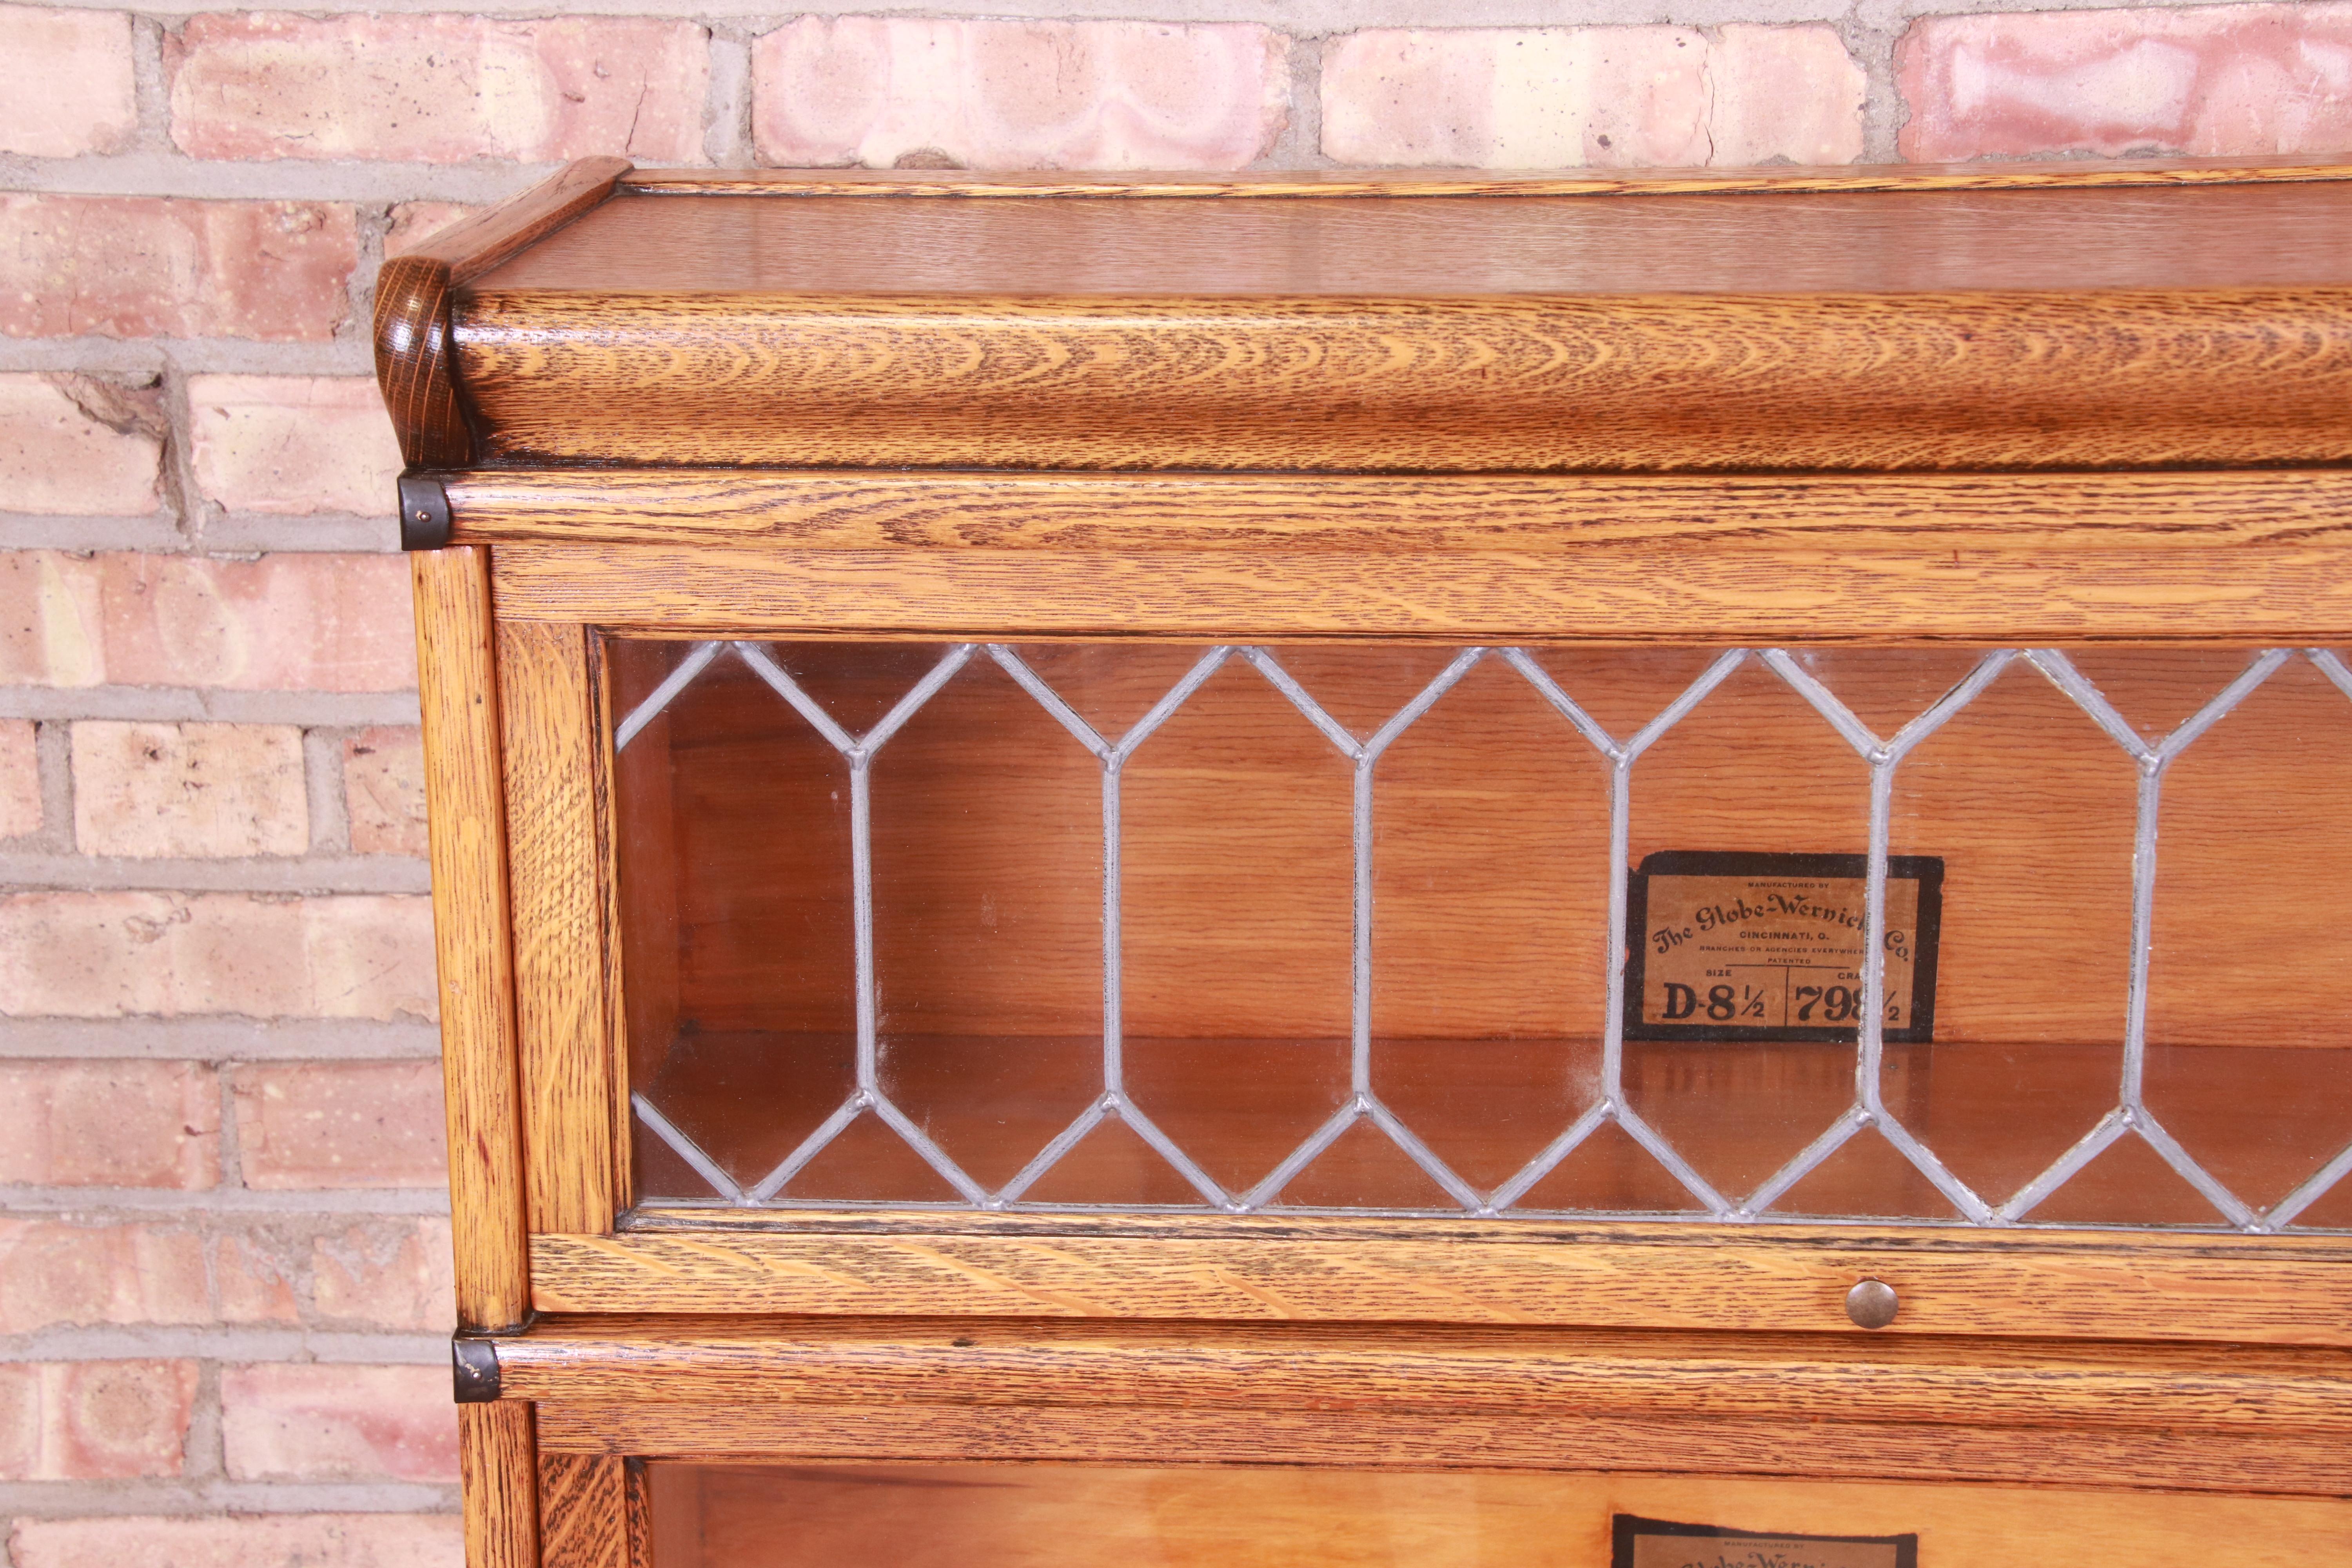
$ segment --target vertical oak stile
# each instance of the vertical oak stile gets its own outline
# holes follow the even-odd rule
[[[458,1405],[464,1531],[467,1568],[540,1568],[540,1523],[534,1405],[522,1401]]]
[[[635,1206],[636,1196],[633,1140],[635,1123],[630,1097],[635,1086],[630,1069],[630,1037],[623,955],[624,916],[618,869],[619,837],[614,699],[609,651],[600,632],[586,631],[585,661],[591,693],[593,773],[592,793],[599,879],[604,1051],[609,1102],[611,1198],[616,1215]]]
[[[464,1328],[495,1330],[519,1325],[529,1312],[528,1262],[514,1016],[514,995],[497,687],[486,551],[462,547],[411,556],[418,634],[421,702],[430,819],[430,849],[449,1143],[458,1322]]]
[[[594,782],[599,744],[597,706],[589,671],[590,643],[585,628],[576,624],[499,623],[497,633],[514,929],[517,1033],[525,1132],[527,1211],[531,1232],[609,1232],[614,1215],[611,1064],[606,1037],[604,868]]]
[[[655,1558],[653,1544],[653,1512],[650,1475],[644,1458],[629,1458],[622,1461],[624,1468],[624,1495],[626,1543],[625,1568],[653,1568]]]
[[[543,1568],[627,1568],[629,1534],[624,1460],[615,1458],[541,1453],[538,1462],[541,1563]]]

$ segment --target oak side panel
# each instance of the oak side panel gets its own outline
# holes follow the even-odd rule
[[[1270,1220],[1255,1235],[1178,1219],[1023,1229],[973,1220],[896,1232],[817,1226],[798,1231],[717,1225],[600,1237],[533,1237],[534,1304],[542,1311],[874,1314],[1206,1320],[1230,1321],[1417,1321],[1851,1333],[1843,1298],[1858,1279],[1878,1278],[1897,1289],[1902,1310],[1885,1337],[2003,1334],[2316,1345],[2352,1345],[2352,1249],[2319,1240],[2125,1235],[2078,1240],[2052,1236],[1986,1237],[1894,1228],[1596,1226],[1577,1232],[1512,1220],[1462,1226],[1432,1223],[1423,1237],[1341,1222],[1290,1228]]]
[[[616,1458],[544,1453],[539,1456],[539,1512],[541,1568],[629,1568],[629,1529],[624,1460]]]
[[[969,550],[952,552],[532,543],[498,546],[495,569],[502,615],[682,633],[830,632],[987,638],[1154,636],[1235,642],[1289,637],[1425,637],[1474,642],[1780,643],[1799,625],[1812,643],[2331,643],[2352,634],[2352,574],[2338,546],[2230,551],[2111,549],[2048,556],[2026,552],[1597,547],[1569,557],[1496,552],[1368,555],[1270,549],[1255,554]]]
[[[2352,1489],[2352,1451],[2338,1434],[2074,1430],[1901,1423],[1421,1414],[1370,1418],[1356,1410],[1128,1408],[1115,1405],[982,1406],[946,1404],[742,1405],[542,1404],[542,1441],[553,1451],[742,1459],[844,1459],[1341,1466],[1402,1469],[1477,1468],[1995,1482],[2074,1487],[2140,1486],[2186,1490],[2332,1496]]]
[[[518,1323],[529,1310],[525,1215],[499,721],[487,563],[479,549],[459,548],[412,554],[447,1118],[458,1321],[463,1327],[494,1329]]]
[[[604,867],[596,786],[603,742],[585,627],[543,623],[509,623],[499,629],[499,679],[506,762],[517,995],[530,1226],[535,1232],[609,1230],[614,1212],[612,1059],[607,1027]]]
[[[533,1407],[518,1401],[458,1405],[459,1459],[467,1568],[541,1568],[538,1494],[539,1466]]]

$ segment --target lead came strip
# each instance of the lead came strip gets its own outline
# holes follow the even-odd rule
[[[969,1207],[1133,1211],[1129,1205],[1024,1203],[1024,1195],[1106,1119],[1129,1126],[1212,1205],[1226,1212],[1364,1213],[1280,1205],[1281,1191],[1360,1120],[1372,1123],[1465,1211],[1481,1215],[1551,1214],[1515,1205],[1606,1123],[1618,1124],[1693,1196],[1700,1210],[1642,1214],[1641,1218],[1776,1221],[1771,1206],[1858,1133],[1876,1131],[1948,1199],[1969,1226],[2014,1226],[2125,1135],[2137,1135],[2240,1231],[2280,1230],[2352,1173],[2349,1144],[2266,1213],[2256,1213],[2196,1161],[2150,1110],[2144,1099],[2148,970],[2163,776],[2174,761],[2295,654],[2270,649],[2189,720],[2151,746],[2060,651],[1994,650],[1925,712],[1883,741],[1785,649],[1728,650],[1628,741],[1618,742],[1523,648],[1466,648],[1368,740],[1357,741],[1264,647],[1213,647],[1116,742],[1101,735],[1006,645],[988,645],[983,652],[1095,758],[1102,775],[1103,1025],[1100,1093],[999,1191],[985,1191],[891,1100],[880,1083],[871,852],[871,763],[885,742],[983,649],[957,644],[862,738],[844,731],[761,643],[701,642],[614,729],[615,752],[626,747],[723,653],[732,651],[849,763],[852,795],[851,841],[856,1026],[856,1085],[851,1096],[761,1181],[743,1188],[640,1091],[631,1096],[637,1121],[707,1182],[721,1202],[744,1207],[861,1208],[869,1204],[782,1196],[793,1178],[861,1114],[875,1114],[956,1190]],[[1885,903],[1895,772],[1907,755],[2021,659],[2049,679],[2132,757],[2137,772],[2128,1004],[2116,1103],[2076,1143],[2025,1187],[1995,1207],[1970,1189],[1884,1102]],[[1736,1201],[1717,1192],[1628,1100],[1623,1079],[1623,1007],[1633,768],[1639,758],[1751,658],[1784,681],[1867,762],[1871,779],[1866,916],[1853,1101],[1827,1129],[1753,1192]],[[1482,1194],[1454,1171],[1380,1098],[1372,1080],[1373,801],[1378,760],[1392,743],[1488,656],[1516,670],[1609,766],[1611,807],[1607,986],[1599,1096],[1574,1122],[1500,1186]],[[1246,1193],[1228,1193],[1127,1096],[1121,1014],[1121,782],[1126,763],[1209,679],[1236,656],[1254,668],[1351,763],[1350,1064],[1349,1099]],[[2351,700],[2352,668],[2329,649],[2301,653]]]

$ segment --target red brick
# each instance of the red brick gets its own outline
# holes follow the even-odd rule
[[[142,858],[170,857],[211,858],[301,854],[310,845],[301,731],[297,726],[83,721],[72,725],[71,748],[76,845],[84,854]]]
[[[434,1062],[383,1063],[274,1065],[245,1068],[236,1075],[235,1109],[245,1184],[260,1189],[438,1187],[447,1180],[440,1068]]]
[[[184,1361],[90,1361],[72,1363],[18,1363],[0,1364],[0,1480],[89,1480],[163,1477],[179,1475],[197,1379],[196,1363]]]
[[[194,1230],[168,1225],[87,1225],[58,1221],[0,1218],[0,1333],[24,1333],[54,1327],[202,1323],[210,1321],[202,1240]]]
[[[348,311],[347,284],[358,259],[356,215],[347,206],[296,201],[206,201],[163,197],[14,194],[0,196],[0,333],[11,336],[236,337],[275,341],[323,341],[331,337]]]
[[[146,515],[156,511],[163,426],[156,393],[77,375],[17,374],[0,375],[0,510],[81,516]]]
[[[761,159],[779,164],[955,165],[985,168],[1241,168],[1269,150],[1288,117],[1287,41],[1261,25],[803,16],[762,36],[753,47],[754,132]]]
[[[439,162],[497,158],[535,163],[604,153],[668,163],[700,162],[703,109],[709,77],[708,39],[703,28],[688,22],[604,17],[515,22],[451,15],[309,18],[285,12],[195,16],[166,45],[173,141],[198,158],[352,158]]]
[[[386,257],[400,255],[481,209],[471,205],[442,202],[415,202],[395,205],[392,209],[390,224],[383,240]]]
[[[0,681],[45,686],[117,684],[258,689],[376,692],[413,689],[416,679],[406,565],[398,556],[291,552],[243,561],[129,552],[80,557],[46,551],[0,551]]]
[[[320,1319],[341,1325],[394,1331],[446,1332],[455,1328],[453,1263],[450,1221],[425,1217],[413,1222],[361,1224],[315,1239],[311,1255],[313,1301]]]
[[[131,17],[122,12],[58,9],[14,5],[0,8],[0,153],[48,157],[69,157],[121,151],[137,129]]]
[[[428,851],[420,730],[414,727],[375,727],[346,739],[343,756],[347,813],[353,851],[423,857]]]
[[[1711,31],[1664,26],[1537,28],[1376,29],[1350,34],[1326,46],[1321,81],[1323,152],[1346,164],[1527,167],[1754,164],[1776,158],[1805,163],[1847,163],[1862,153],[1865,76],[1831,27],[1731,25]]]
[[[90,1519],[19,1519],[9,1543],[16,1568],[465,1568],[461,1521],[454,1515],[332,1514],[252,1514],[188,1518],[115,1517]]]
[[[231,1015],[259,1017],[393,1017],[431,1016],[435,994],[429,900],[419,895],[271,897],[234,894],[58,891],[0,895],[0,1016],[102,1017],[142,1016]]]
[[[232,1323],[295,1323],[300,1319],[294,1268],[282,1243],[269,1233],[247,1233],[220,1236],[213,1241],[213,1253],[220,1320]]]
[[[2316,3],[1929,16],[1916,21],[1897,46],[1897,83],[1910,113],[1897,143],[1905,158],[1937,162],[2047,153],[2236,154],[2291,154],[2352,148],[2352,3]]]
[[[0,837],[20,837],[38,831],[43,816],[35,727],[29,721],[0,721]]]
[[[285,514],[321,512],[391,513],[402,459],[376,382],[372,378],[205,375],[190,379],[191,458],[201,493],[230,510]]]
[[[442,1367],[299,1363],[231,1366],[221,1372],[223,1440],[227,1472],[235,1479],[455,1481],[457,1476],[456,1413],[449,1397],[447,1372]]]
[[[218,1162],[219,1110],[215,1074],[204,1065],[185,1062],[97,1061],[93,1062],[0,1061],[0,1104],[7,1107],[8,1136],[0,1140],[0,1183],[69,1186],[89,1185],[199,1190],[215,1185]],[[0,950],[15,945],[0,936]]]

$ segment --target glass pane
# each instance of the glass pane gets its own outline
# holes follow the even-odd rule
[[[714,643],[612,642],[620,935],[639,1196],[646,1202],[1265,1210],[2345,1228],[2352,1152],[2352,912],[2351,674],[2334,655],[2248,650],[1468,649],[1405,644],[1213,648],[1157,644]]]
[[[1782,1536],[1779,1551],[1755,1540],[1692,1556],[1690,1536],[1658,1540],[1668,1550],[1644,1556],[1633,1526],[1624,1528],[1635,1568],[1722,1563],[1812,1563],[1844,1568],[1892,1568],[1902,1536],[1921,1563],[2128,1563],[2136,1568],[2211,1568],[2221,1541],[2235,1563],[2336,1561],[2352,1526],[2347,1501],[1985,1486],[1818,1482],[1678,1476],[1044,1465],[816,1464],[730,1466],[657,1462],[650,1467],[652,1568],[1090,1568],[1110,1562],[1165,1568],[1602,1568],[1612,1562],[1612,1525],[1620,1517]]]

